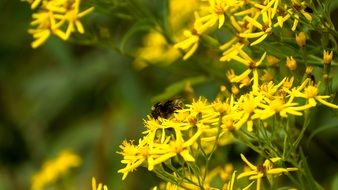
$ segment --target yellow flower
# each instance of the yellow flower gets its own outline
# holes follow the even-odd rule
[[[311,75],[313,71],[313,67],[311,66],[307,66],[305,72],[306,74]]]
[[[280,60],[276,57],[271,55],[267,55],[267,62],[269,66],[274,66],[278,63],[279,63]]]
[[[159,32],[149,32],[143,40],[143,47],[138,49],[136,53],[136,57],[134,63],[138,68],[142,69],[150,63],[159,63],[161,62],[165,64],[169,64],[177,60],[180,55],[179,51],[167,42],[167,41],[163,35]]]
[[[70,168],[74,167],[78,167],[81,163],[81,158],[77,155],[70,151],[66,150],[65,150],[61,152],[60,152],[57,158],[45,162],[41,170],[37,173],[33,175],[31,189],[34,190],[40,190],[44,189],[44,187],[51,183],[55,182],[58,178],[66,173]]]
[[[275,168],[274,169],[273,164],[279,161],[281,161],[281,158],[277,157],[268,159],[265,160],[263,164],[256,166],[249,162],[243,154],[241,154],[241,158],[251,170],[243,172],[237,176],[237,179],[240,179],[244,177],[249,177],[249,180],[256,180],[256,190],[260,190],[263,177],[268,176],[280,174],[287,173],[290,171],[296,171],[299,169],[297,168]]]
[[[266,54],[266,52],[262,55],[259,61],[255,61],[248,55],[243,51],[238,52],[241,56],[242,57],[236,56],[233,59],[237,61],[242,63],[248,67],[248,69],[243,72],[238,76],[232,78],[231,81],[232,82],[240,82],[245,78],[252,72],[253,74],[253,84],[252,88],[254,92],[255,91],[258,89],[259,76],[258,72],[257,67],[260,66],[265,58]]]
[[[32,48],[36,48],[42,44],[48,39],[51,34],[58,34],[63,32],[59,29],[60,25],[60,24],[55,23],[57,22],[52,12],[38,12],[40,13],[36,13],[32,16],[34,20],[31,23],[32,26],[36,26],[36,28],[34,29],[29,29],[28,32],[34,36],[32,37],[36,39],[31,43]]]
[[[122,152],[116,152],[119,154],[123,155],[124,159],[120,162],[127,165],[122,169],[118,170],[118,173],[123,173],[123,175],[122,180],[123,180],[127,177],[128,173],[133,171],[143,163],[149,156],[149,150],[148,145],[146,142],[145,138],[139,140],[139,144],[137,145],[132,144],[132,142],[124,141],[120,147],[122,150]]]
[[[326,64],[330,64],[332,60],[333,56],[333,51],[325,50],[323,52],[323,63]]]
[[[107,186],[102,184],[102,183],[97,184],[96,181],[96,180],[93,176],[92,179],[92,190],[108,190],[108,187]]]
[[[318,95],[319,92],[318,91],[319,84],[315,85],[313,83],[311,80],[312,79],[306,79],[301,86],[297,89],[293,90],[293,92],[291,92],[291,95],[295,97],[301,97],[307,99],[308,105],[312,106],[310,107],[314,107],[317,105],[317,101],[321,103],[326,106],[336,109],[338,109],[338,105],[336,105],[326,101],[325,99],[327,99],[331,97],[328,95]]]
[[[223,52],[223,56],[220,59],[220,61],[229,61],[233,59],[242,51],[243,51],[242,49],[245,45],[238,42],[238,43],[235,44],[230,47],[232,48],[228,48],[226,43],[225,45],[224,43],[224,45],[220,47],[221,49],[226,48],[227,50]],[[238,38],[233,38],[236,39]],[[229,42],[231,42],[230,40]]]
[[[268,82],[273,80],[274,77],[272,73],[266,70],[264,70],[264,74],[261,76],[261,80],[264,81]]]
[[[224,1],[222,0],[209,0],[209,14],[198,19],[206,28],[208,28],[212,27],[218,20],[218,28],[221,28],[224,23],[225,19],[225,15],[224,14],[230,9],[233,11],[239,7],[240,6],[239,1],[235,0]]]
[[[199,44],[200,34],[194,29],[191,31],[188,30],[184,31],[184,34],[187,39],[186,39],[183,41],[176,44],[175,45],[174,47],[177,48],[184,49],[182,50],[187,51],[185,55],[183,56],[183,60],[186,60],[193,55],[193,54],[197,49]]]
[[[287,57],[286,63],[286,67],[290,70],[292,71],[296,69],[297,68],[297,64],[295,59],[291,56],[289,57]]]
[[[239,94],[240,90],[239,89],[236,85],[233,85],[231,89],[231,93],[234,95],[235,95]]]
[[[236,120],[235,124],[234,122],[234,127],[237,129],[241,128],[246,122],[247,126],[247,130],[252,132],[253,128],[253,122],[252,115],[254,114],[255,110],[262,100],[262,96],[254,96],[252,92],[248,94],[242,95],[237,102],[238,107],[236,111],[236,112],[231,113],[228,115],[224,117],[227,118],[232,118]]]
[[[84,11],[80,12],[79,9],[80,4],[80,0],[49,0],[51,1],[43,0],[33,0],[32,3],[32,8],[37,8],[40,3],[42,5],[38,7],[37,13],[32,14],[33,20],[30,25],[36,27],[27,31],[32,34],[35,40],[31,43],[32,48],[36,48],[43,44],[47,40],[51,34],[53,34],[64,40],[67,40],[72,32],[77,31],[80,33],[84,33],[84,29],[79,19],[93,11],[93,7],[89,8]],[[62,30],[66,27],[66,31]],[[68,26],[64,25],[68,24]]]
[[[80,4],[80,0],[75,0],[73,4],[69,7],[72,7],[69,9],[64,13],[55,15],[55,18],[59,19],[68,23],[68,25],[65,33],[64,33],[58,36],[65,40],[67,40],[72,32],[77,31],[82,34],[84,33],[84,29],[82,23],[78,20],[81,18],[86,15],[90,13],[94,10],[94,7],[91,7],[81,12],[80,12],[79,8]]]
[[[187,30],[184,31],[184,35],[186,38],[186,39],[180,42],[175,44],[174,47],[186,51],[185,55],[183,56],[183,60],[186,60],[193,55],[193,54],[197,49],[199,44],[200,36],[206,30],[205,26],[204,28],[201,22],[200,22],[198,13],[195,12],[195,20],[194,27],[191,31]]]
[[[225,184],[227,186],[225,186],[221,189],[226,190],[233,190],[234,188],[235,181],[236,177],[236,172],[238,171],[233,171],[231,179],[229,183]]]
[[[250,30],[248,30],[244,32],[239,34],[240,37],[247,38],[258,38],[258,39],[251,43],[250,46],[256,45],[260,43],[272,32],[271,12],[270,8],[269,11],[266,11],[262,12],[262,19],[264,24],[259,23],[257,20],[259,18],[254,18],[247,16],[246,15],[244,19],[251,24],[256,27],[261,31],[258,32],[253,32]]]
[[[295,37],[297,45],[300,47],[303,47],[306,43],[306,37],[304,32],[301,32],[295,35],[297,36]]]
[[[277,97],[272,100],[266,99],[265,100],[266,102],[259,105],[260,108],[263,108],[261,109],[257,109],[256,108],[255,113],[252,117],[253,119],[258,118],[262,120],[269,118],[278,113],[281,117],[285,117],[289,116],[287,114],[295,115],[297,116],[301,116],[302,114],[301,110],[302,111],[310,108],[312,106],[307,105],[301,106],[296,106],[299,104],[288,101],[287,103],[283,98],[279,98]]]
[[[42,0],[30,0],[28,1],[31,5],[31,9],[35,9],[36,8],[40,5],[41,1],[44,1]]]
[[[197,140],[200,136],[202,132],[199,129],[190,139],[186,140],[184,139],[180,130],[176,128],[174,128],[176,140],[170,140],[168,137],[168,142],[162,143],[153,143],[150,152],[153,156],[148,160],[148,169],[149,171],[153,170],[156,165],[166,161],[167,160],[179,154],[186,162],[194,162],[195,158],[191,155],[189,147],[193,145]]]

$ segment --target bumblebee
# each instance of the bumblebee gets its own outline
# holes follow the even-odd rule
[[[304,10],[305,12],[309,13],[313,13],[313,9],[309,7],[305,7]]]
[[[314,83],[316,83],[315,76],[314,75],[310,73],[311,74],[307,74],[307,78],[312,79],[310,80]]]
[[[157,119],[159,117],[167,119],[168,118],[177,110],[180,109],[182,109],[184,104],[183,105],[183,100],[175,98],[177,99],[171,99],[163,102],[159,102],[152,106],[151,111],[151,116],[155,119]]]

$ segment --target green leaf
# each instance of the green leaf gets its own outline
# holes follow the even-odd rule
[[[308,145],[309,143],[312,139],[312,138],[318,134],[318,133],[331,129],[338,128],[338,125],[336,124],[330,124],[332,125],[327,125],[319,128],[313,131],[309,137],[308,140]]]
[[[279,57],[294,56],[295,56],[299,55],[299,51],[290,45],[291,46],[289,46],[284,43],[272,42],[273,43],[262,43],[261,45],[262,49],[267,50],[268,50],[269,53]]]
[[[331,189],[334,190],[338,190],[338,175],[336,175],[333,180]]]

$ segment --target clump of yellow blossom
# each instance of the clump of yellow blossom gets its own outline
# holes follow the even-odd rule
[[[84,28],[82,24],[79,19],[93,11],[95,7],[91,7],[83,11],[80,11],[80,6],[81,0],[35,0],[31,1],[27,1],[31,3],[31,6],[35,11],[32,16],[34,18],[30,25],[34,28],[27,30],[33,36],[34,40],[31,44],[32,48],[36,48],[42,45],[51,35],[55,35],[63,40],[67,40],[73,32],[84,33]]]
[[[47,185],[52,183],[56,181],[61,176],[68,172],[70,168],[77,167],[81,164],[81,159],[79,156],[72,152],[67,150],[63,150],[65,151],[60,152],[57,158],[53,159],[54,160],[49,160],[44,163],[41,170],[35,174],[33,175],[31,189],[34,190],[40,190],[44,189]]]

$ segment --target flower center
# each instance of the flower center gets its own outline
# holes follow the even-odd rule
[[[308,99],[309,98],[315,98],[313,97],[317,96],[318,92],[318,89],[314,86],[309,86],[305,89],[305,93]]]
[[[271,109],[277,112],[280,112],[282,109],[283,104],[284,106],[284,101],[281,99],[276,99],[274,100],[270,103],[270,105]]]

